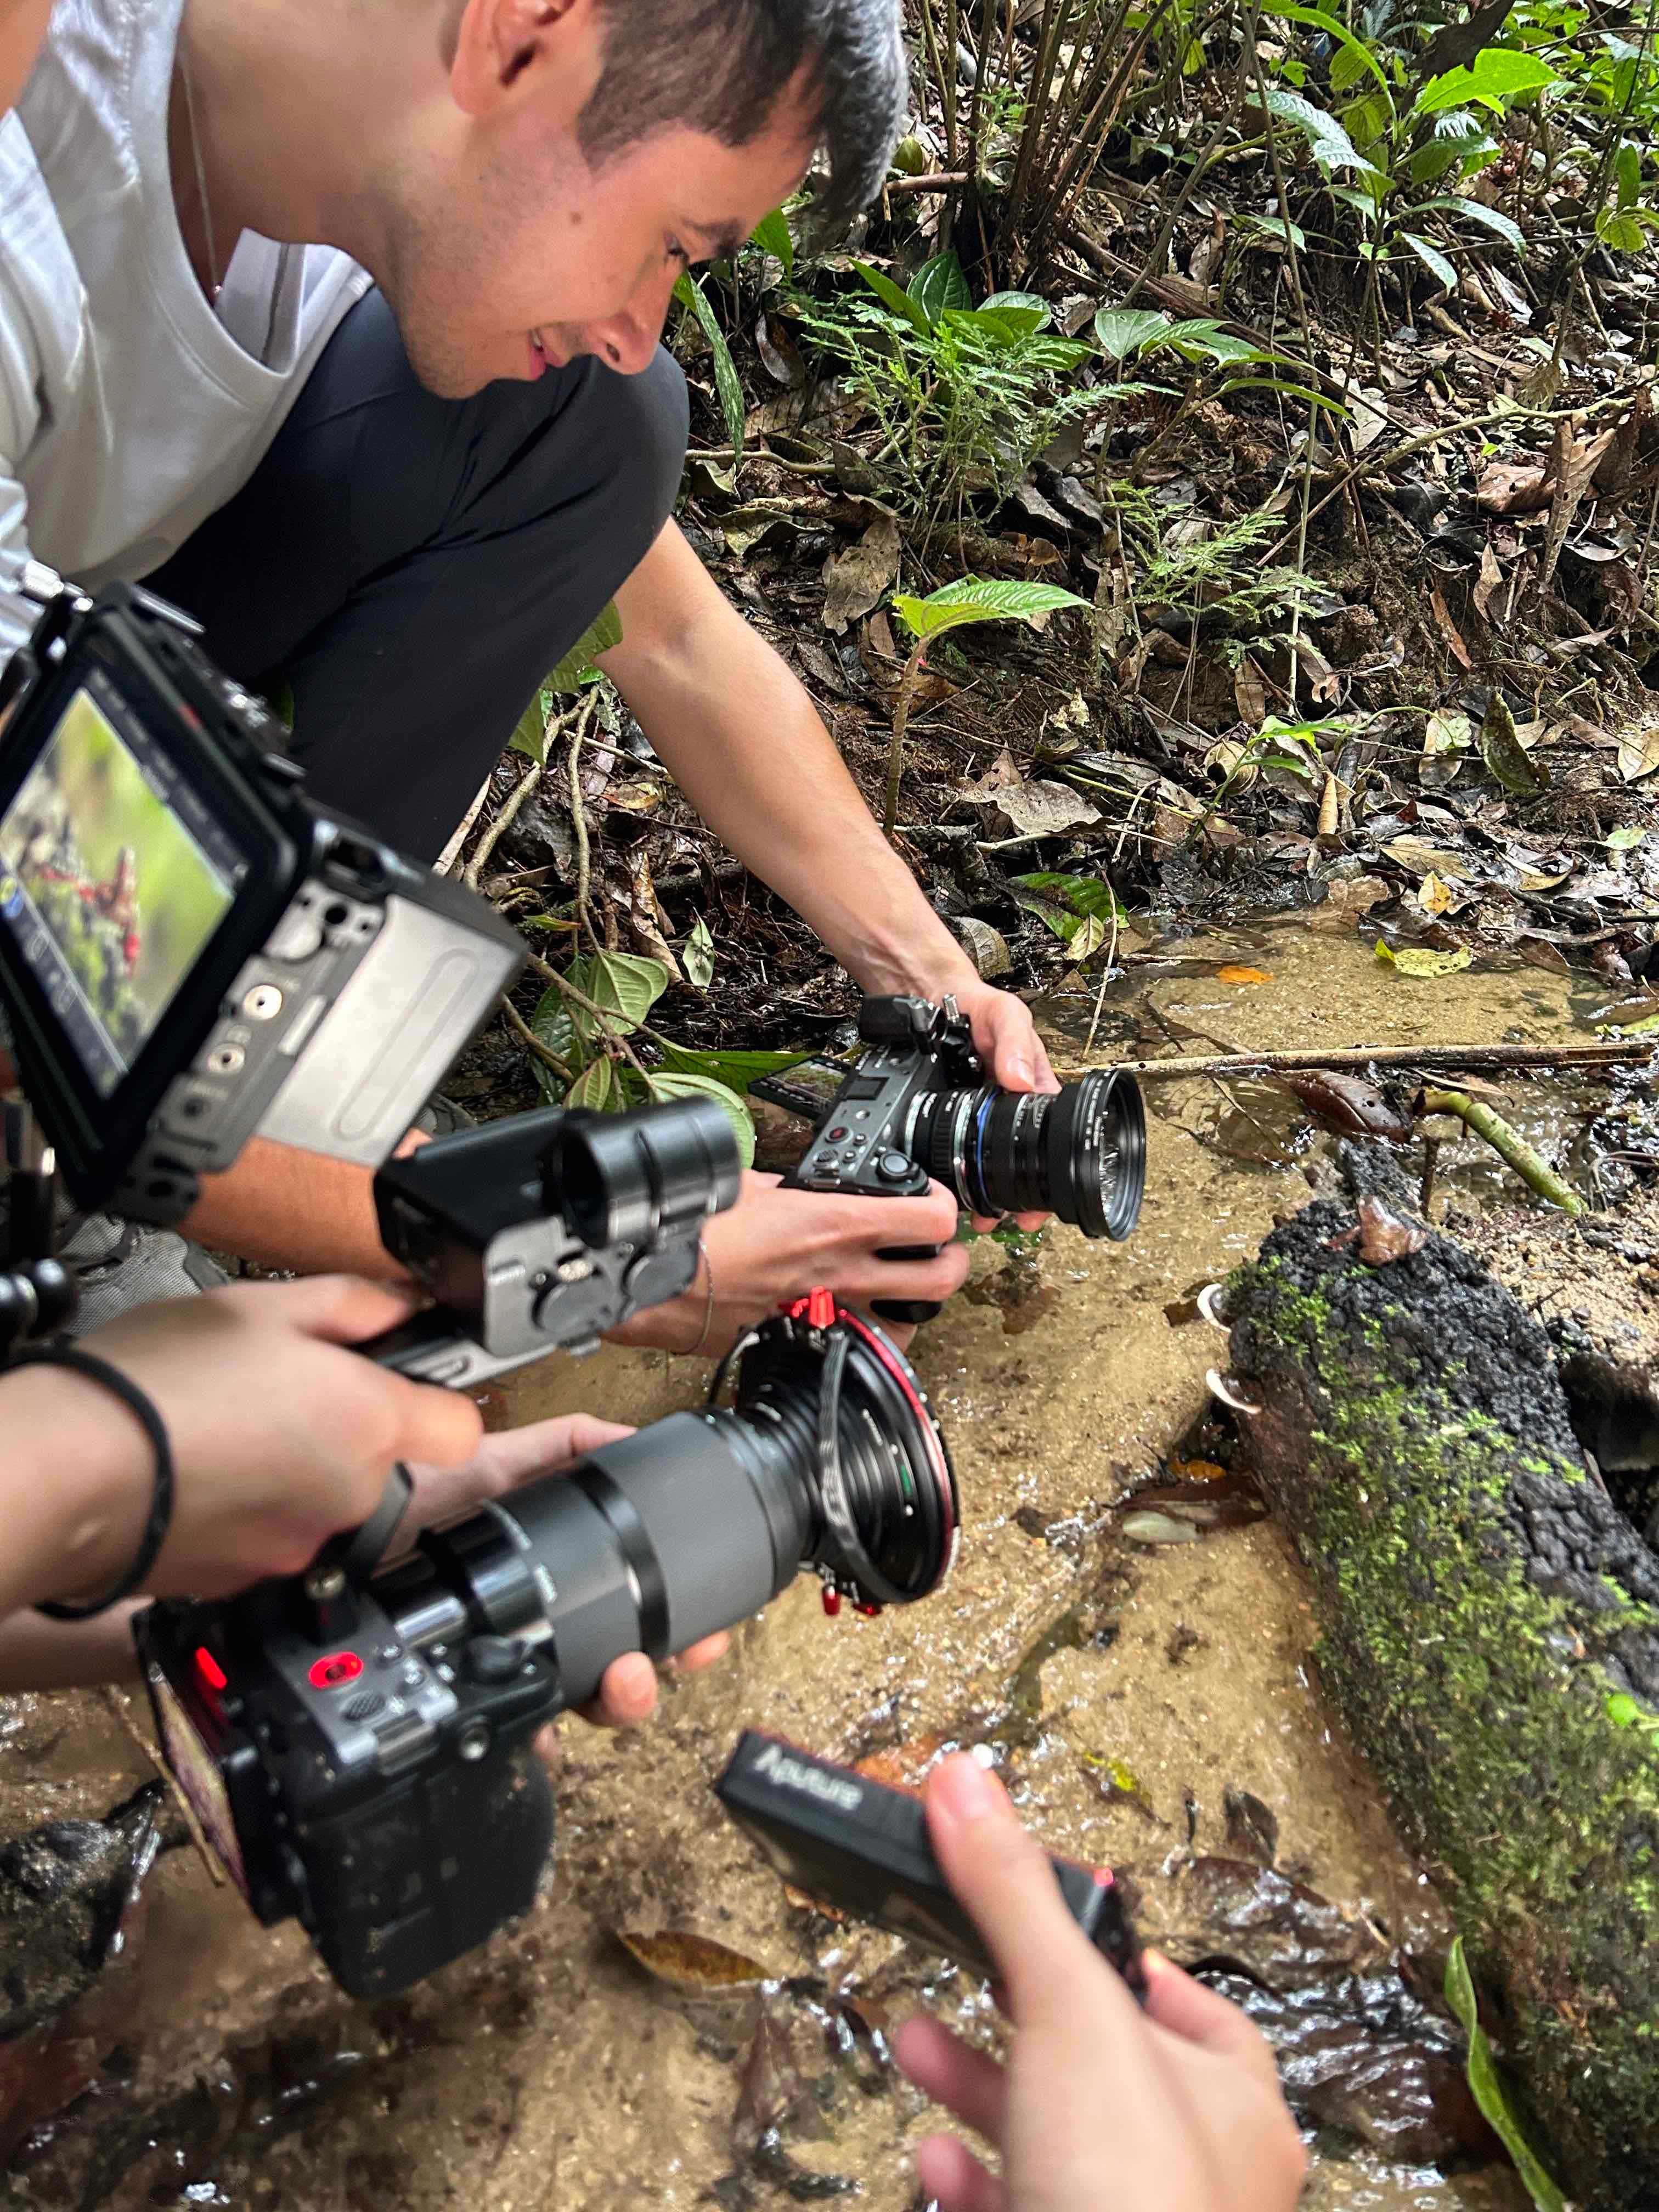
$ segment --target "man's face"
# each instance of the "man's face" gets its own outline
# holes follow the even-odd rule
[[[732,254],[763,217],[796,189],[815,148],[804,100],[787,92],[761,135],[739,149],[681,125],[661,131],[591,169],[577,140],[576,118],[599,71],[598,44],[565,41],[544,68],[534,63],[502,88],[501,100],[439,138],[442,158],[410,165],[398,176],[385,266],[374,270],[394,308],[412,365],[428,388],[444,397],[464,397],[497,380],[532,380],[580,355],[592,354],[623,374],[647,368],[661,333],[675,282],[689,263]]]

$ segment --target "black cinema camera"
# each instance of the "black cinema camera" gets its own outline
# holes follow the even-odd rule
[[[460,1388],[561,1347],[579,1352],[640,1309],[673,1298],[694,1279],[702,1225],[738,1196],[741,1168],[729,1123],[712,1101],[692,1100],[616,1118],[552,1109],[437,1140],[402,1162],[387,1158],[524,960],[521,944],[486,902],[307,799],[281,727],[259,700],[212,666],[192,620],[136,586],[112,586],[94,603],[33,568],[26,582],[46,611],[0,690],[0,994],[23,1087],[53,1157],[48,1175],[9,1122],[11,1272],[0,1273],[0,1348],[66,1317],[73,1285],[50,1256],[53,1173],[79,1206],[166,1224],[185,1217],[206,1173],[230,1167],[253,1133],[374,1169],[382,1239],[439,1305],[364,1351],[410,1375]]]
[[[196,1200],[200,1174],[229,1167],[253,1133],[374,1168],[385,1161],[523,960],[519,939],[483,901],[304,797],[300,767],[280,749],[287,734],[259,699],[220,673],[200,651],[194,622],[136,586],[112,586],[94,603],[32,570],[46,611],[0,688],[0,986],[23,1087],[56,1152],[58,1169],[76,1203],[163,1224],[180,1220]]]
[[[866,999],[858,1028],[866,1050],[851,1071],[838,1062],[808,1059],[780,1077],[756,1080],[754,1094],[813,1121],[817,1133],[787,1182],[793,1188],[872,1196],[922,1196],[935,1179],[975,1215],[1050,1211],[1091,1238],[1126,1239],[1138,1219],[1144,1190],[1146,1126],[1139,1087],[1127,1072],[1102,1070],[1048,1096],[1011,1092],[988,1082],[968,1023],[950,997],[938,1006],[914,996]],[[939,1309],[920,1303],[878,1301],[874,1310],[890,1320],[910,1322],[929,1319]],[[935,1256],[929,1249],[898,1247],[882,1256],[906,1260]]]
[[[959,1522],[956,1482],[939,1428],[913,1371],[885,1338],[819,1293],[758,1330],[740,1355],[734,1407],[675,1415],[422,1538],[414,1554],[375,1571],[331,1561],[225,1604],[161,1603],[140,1618],[138,1639],[165,1753],[218,1853],[264,1923],[299,1917],[337,1980],[356,1996],[389,1996],[474,1947],[530,1905],[553,1840],[552,1791],[529,1740],[550,1717],[592,1697],[611,1660],[638,1649],[659,1659],[756,1612],[810,1565],[823,1578],[826,1611],[848,1598],[863,1611],[925,1598],[949,1571]]]

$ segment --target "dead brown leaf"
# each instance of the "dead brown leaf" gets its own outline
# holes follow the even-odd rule
[[[1504,574],[1491,545],[1486,544],[1482,549],[1480,574],[1472,589],[1472,600],[1483,618],[1491,620],[1490,608],[1492,597],[1504,583]]]
[[[896,518],[884,514],[871,523],[858,543],[830,557],[823,570],[826,594],[823,618],[824,626],[836,635],[843,634],[850,623],[872,611],[897,578],[900,554],[900,534]]]
[[[1532,460],[1522,462],[1494,460],[1489,463],[1474,490],[1475,503],[1486,512],[1509,517],[1540,512],[1549,504],[1551,488],[1547,465]]]
[[[1382,877],[1369,874],[1334,879],[1328,884],[1326,898],[1320,905],[1309,908],[1305,919],[1307,927],[1328,929],[1346,927],[1357,917],[1393,897],[1393,887]]]
[[[1647,727],[1629,731],[1620,739],[1617,760],[1620,775],[1626,782],[1640,781],[1659,770],[1659,723]]]
[[[719,1993],[748,1988],[770,1978],[764,1966],[716,1941],[691,1932],[662,1931],[649,1935],[618,1930],[618,1938],[636,1961],[658,1980],[680,1991],[698,1994]]]
[[[1414,1133],[1411,1121],[1395,1108],[1377,1087],[1362,1079],[1328,1070],[1288,1073],[1279,1079],[1323,1122],[1342,1134],[1377,1137],[1394,1141],[1407,1141]]]
[[[1368,1195],[1358,1200],[1358,1255],[1364,1263],[1373,1267],[1389,1265],[1420,1251],[1428,1240],[1428,1231],[1396,1215],[1376,1195]]]
[[[1431,605],[1437,623],[1451,653],[1466,672],[1472,667],[1472,659],[1468,647],[1450,613],[1440,584],[1437,580],[1431,586]]]

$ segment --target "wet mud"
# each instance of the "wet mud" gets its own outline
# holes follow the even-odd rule
[[[791,1898],[718,1811],[708,1788],[745,1725],[908,1778],[949,1744],[989,1742],[1025,1813],[1054,1848],[1125,1869],[1149,1933],[1248,2002],[1279,2043],[1316,2149],[1306,2203],[1326,2212],[1523,2212],[1525,2200],[1469,2110],[1432,1992],[1449,1922],[1309,1671],[1315,1616],[1286,1531],[1208,1468],[1192,1440],[1222,1340],[1195,1315],[1194,1292],[1254,1253],[1334,1141],[1282,1085],[1151,1085],[1147,1204],[1131,1243],[1093,1247],[1062,1228],[1018,1250],[979,1241],[969,1292],[919,1339],[915,1354],[952,1443],[968,1523],[959,1569],[941,1596],[908,1613],[828,1621],[805,1582],[737,1635],[730,1658],[709,1675],[669,1684],[653,1725],[623,1738],[562,1722],[556,1869],[534,1912],[489,1948],[388,2006],[355,2006],[334,1990],[295,1928],[261,1931],[188,1848],[162,1856],[124,1959],[119,2016],[96,2023],[91,2087],[18,2148],[0,2203],[122,2209],[151,2204],[514,2212],[786,2205],[848,2197],[878,2212],[911,2212],[913,2144],[937,2122],[887,2064],[884,2030],[920,2003],[988,2040],[994,2014],[979,1983],[880,1934],[827,1919]],[[1191,940],[1110,987],[1094,1054],[1446,1038],[1584,1038],[1593,1011],[1570,978],[1522,968],[1414,984],[1353,942],[1291,927]],[[129,1734],[96,1697],[68,1695],[0,1706],[0,1836],[106,1812],[149,1778]],[[659,1355],[607,1352],[584,1365],[556,1359],[515,1379],[512,1412],[520,1420],[582,1407],[642,1423],[696,1400],[707,1370]],[[1507,1101],[1528,1135],[1570,1166],[1595,1101],[1536,1083]],[[1512,1181],[1473,1150],[1440,1163],[1442,1188],[1462,1207],[1516,1199]],[[1092,991],[1042,1010],[1059,1060],[1077,1066],[1097,1010]],[[639,1942],[665,1930],[713,1940],[748,1966]],[[1220,967],[1251,967],[1268,981],[1223,983]]]

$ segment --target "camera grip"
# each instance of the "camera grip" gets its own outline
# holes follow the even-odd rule
[[[871,1310],[881,1320],[909,1325],[919,1325],[935,1318],[943,1309],[938,1302],[878,1299],[872,1301]],[[878,1248],[877,1258],[897,1262],[932,1260],[939,1257],[942,1248],[936,1246],[895,1248]]]

